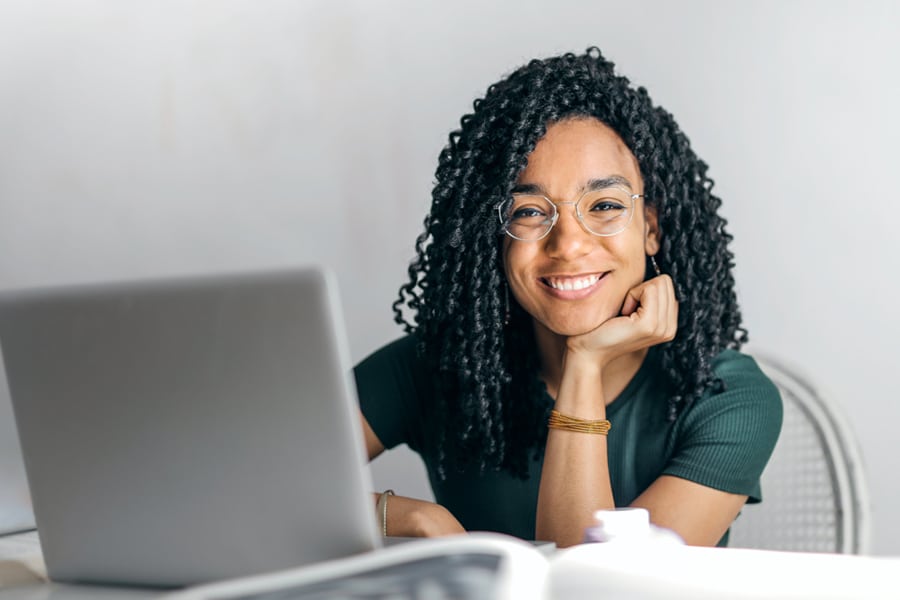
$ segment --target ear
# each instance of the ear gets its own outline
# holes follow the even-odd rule
[[[644,210],[645,230],[645,253],[649,256],[655,256],[659,250],[660,246],[660,234],[658,220],[657,208],[645,204]]]

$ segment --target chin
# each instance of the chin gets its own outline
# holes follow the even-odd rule
[[[565,337],[572,337],[581,335],[586,334],[597,328],[595,327],[576,327],[564,329],[556,333]]]
[[[611,307],[583,306],[581,307],[570,307],[566,310],[543,311],[531,313],[533,322],[538,326],[557,336],[570,337],[589,333],[619,314],[617,310]]]
[[[546,326],[554,333],[561,336],[568,337],[576,336],[588,333],[596,329],[608,319],[604,318],[588,321],[584,320],[580,320],[576,322],[556,323],[550,323]]]

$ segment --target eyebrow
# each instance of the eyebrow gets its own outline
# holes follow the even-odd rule
[[[595,191],[612,187],[624,187],[633,192],[632,186],[628,179],[620,175],[612,175],[607,177],[592,179],[582,188],[581,193],[589,191]],[[545,190],[539,184],[517,184],[512,188],[512,193],[519,194],[524,194],[547,195]]]

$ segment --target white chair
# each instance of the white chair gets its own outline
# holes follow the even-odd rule
[[[781,391],[784,408],[784,421],[781,434],[761,481],[763,501],[760,505],[747,505],[732,526],[729,546],[758,549],[851,554],[868,553],[870,520],[869,497],[860,452],[848,422],[840,417],[840,411],[819,394],[811,383],[778,360],[754,354],[759,365]]]

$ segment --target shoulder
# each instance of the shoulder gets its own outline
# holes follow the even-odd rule
[[[763,447],[773,446],[781,429],[782,417],[782,403],[779,390],[759,366],[753,357],[735,350],[727,349],[715,357],[712,362],[713,373],[723,384],[716,389],[710,390],[685,410],[683,427],[686,431],[713,430],[734,437],[751,440]]]
[[[371,353],[356,366],[357,371],[362,367],[374,364],[383,364],[387,362],[397,362],[395,361],[408,362],[418,360],[417,350],[418,342],[417,338],[413,335],[406,335],[388,343]]]
[[[412,335],[406,335],[389,343],[374,351],[357,365],[354,370],[359,393],[362,398],[383,393],[396,394],[399,390],[411,394],[424,377],[425,364],[418,354],[418,339]]]
[[[713,373],[724,381],[730,381],[733,385],[766,388],[777,393],[777,389],[771,381],[765,374],[752,356],[733,349],[726,349],[713,358],[712,363]]]
[[[781,412],[781,397],[778,388],[764,372],[753,357],[735,350],[726,349],[712,360],[713,373],[722,381],[722,389],[707,396],[713,400],[724,396],[731,402],[749,403],[757,407]]]

